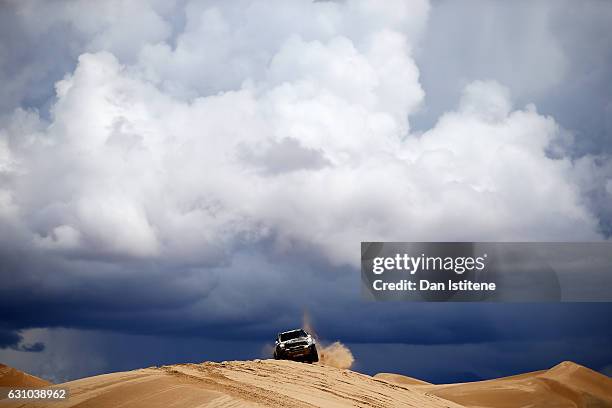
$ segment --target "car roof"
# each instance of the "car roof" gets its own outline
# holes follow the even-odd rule
[[[304,329],[300,328],[296,329],[290,330],[287,331],[281,332],[278,334],[292,333],[290,332],[301,331],[299,330],[305,331]]]

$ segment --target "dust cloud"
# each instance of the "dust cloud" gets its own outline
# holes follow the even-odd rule
[[[343,369],[348,369],[354,364],[355,359],[352,353],[348,347],[342,343],[338,341],[328,344],[322,341],[314,327],[312,320],[308,312],[304,312],[303,317],[303,328],[311,334],[316,339],[319,356],[319,362],[325,365]]]

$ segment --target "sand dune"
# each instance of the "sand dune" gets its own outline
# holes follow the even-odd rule
[[[149,368],[127,372],[115,373],[82,379],[58,385],[69,389],[70,397],[69,401],[48,403],[14,403],[0,402],[0,407],[92,407],[154,408],[217,407],[223,408],[248,407],[407,407],[429,408],[492,407],[498,408],[511,407],[548,408],[552,407],[597,408],[612,407],[612,379],[574,363],[566,362],[547,370],[486,381],[460,384],[434,385],[413,378],[395,374],[381,373],[373,377],[348,370],[319,364],[308,364],[288,361],[256,360],[217,363],[185,364]]]
[[[42,379],[23,372],[3,364],[0,364],[0,387],[42,387],[50,385],[51,383]]]
[[[374,374],[374,378],[401,385],[409,385],[407,386],[416,385],[431,385],[431,383],[414,378],[402,375],[390,373],[379,373],[375,375]]]
[[[425,392],[456,402],[467,407],[480,408],[519,408],[524,407],[541,408],[596,408],[612,407],[612,378],[571,362],[564,362],[548,370],[485,381],[459,384],[423,386],[417,388]]]
[[[73,407],[119,407],[125,408],[188,407],[358,407],[382,407],[459,408],[457,404],[429,395],[348,370],[317,364],[308,364],[288,361],[257,360],[217,363],[183,364],[116,373],[87,378],[62,384],[70,390],[69,401],[51,403],[54,408]],[[41,403],[16,404],[11,402],[0,407],[41,407],[46,405]]]

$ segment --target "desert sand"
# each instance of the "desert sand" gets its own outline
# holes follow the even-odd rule
[[[433,385],[430,383],[414,378],[402,375],[391,373],[379,373],[374,376],[374,378],[401,385],[409,385],[407,386],[416,385]]]
[[[562,363],[549,370],[486,381],[460,384],[434,385],[412,378],[384,372],[373,377],[349,370],[318,364],[308,364],[289,361],[255,360],[216,363],[180,364],[95,376],[61,384],[53,387],[67,387],[70,391],[69,401],[48,403],[0,402],[0,407],[121,407],[125,408],[190,407],[331,407],[416,407],[421,408],[500,407],[560,407],[599,408],[612,407],[612,379],[571,362]]]
[[[597,408],[612,407],[612,378],[571,362],[563,362],[548,370],[529,373],[492,380],[458,384],[421,386],[417,388],[427,393],[442,397],[468,407],[479,408],[491,407],[498,408],[542,407],[559,408]]]
[[[70,390],[69,401],[48,403],[0,403],[2,407],[34,407],[51,406],[56,408],[65,407],[121,407],[125,408],[190,407],[381,407],[456,408],[461,406],[436,396],[415,391],[348,370],[317,364],[308,364],[290,361],[257,360],[216,363],[183,364],[102,375],[61,384]]]
[[[44,387],[50,385],[51,383],[43,379],[31,375],[3,364],[0,364],[0,387],[11,387],[9,386],[18,387]]]

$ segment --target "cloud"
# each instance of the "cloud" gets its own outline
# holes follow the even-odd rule
[[[534,4],[506,4],[474,0],[462,5],[448,1],[434,1],[426,29],[415,55],[421,74],[421,82],[426,94],[424,108],[411,117],[414,128],[428,130],[442,113],[454,107],[465,85],[473,80],[494,79],[508,87],[518,105],[534,103],[543,114],[553,116],[567,139],[573,140],[564,144],[566,156],[576,158],[589,154],[597,157],[597,161],[610,162],[612,126],[609,119],[612,104],[610,78],[612,74],[611,55],[611,33],[606,24],[612,15],[612,4],[590,0],[584,8],[567,1],[545,1]],[[606,210],[610,197],[602,190],[606,182],[598,184],[597,191],[583,192],[587,204],[600,220],[600,228],[607,237],[612,233],[610,213]],[[609,170],[603,171],[600,163],[596,178],[610,179],[612,175]]]
[[[59,269],[71,270],[77,280],[88,281],[75,265],[84,260],[107,263],[123,273],[137,277],[150,261],[177,268],[169,280],[191,275],[191,268],[199,268],[204,280],[214,281],[210,268],[231,264],[240,248],[271,242],[276,249],[288,244],[309,249],[330,265],[357,265],[359,240],[445,240],[590,239],[598,239],[597,220],[585,205],[575,180],[576,166],[568,157],[549,158],[545,150],[561,135],[555,119],[539,114],[533,105],[515,110],[508,89],[494,81],[474,81],[467,86],[457,108],[441,116],[435,126],[420,134],[410,132],[409,117],[424,99],[411,49],[427,14],[427,5],[415,1],[416,14],[390,11],[365,2],[302,4],[285,12],[303,11],[315,24],[281,25],[273,37],[254,33],[264,24],[271,25],[277,17],[264,15],[261,5],[250,7],[187,5],[187,20],[174,45],[164,42],[168,30],[150,28],[161,35],[144,35],[134,44],[118,49],[111,30],[122,30],[122,23],[108,25],[104,19],[114,20],[115,7],[105,8],[91,44],[103,42],[105,51],[81,54],[72,73],[55,83],[56,95],[48,122],[32,110],[19,108],[4,121],[0,135],[3,176],[2,227],[20,239],[11,244],[42,257],[55,257]],[[219,41],[234,21],[251,20],[244,31]],[[162,59],[150,59],[152,47],[170,50]],[[586,156],[579,167],[582,175],[589,167]],[[246,71],[232,71],[233,66],[247,67]],[[81,22],[70,20],[82,32]],[[70,12],[56,15],[70,19]]]
[[[25,343],[23,336],[19,332],[12,330],[4,328],[0,328],[0,349],[9,349],[17,351],[28,352],[39,352],[44,351],[45,347],[44,343],[40,342],[30,343]]]
[[[379,372],[394,372],[440,384],[484,380],[551,368],[568,358],[588,367],[599,367],[599,361],[610,361],[610,352],[605,350],[609,341],[599,339],[573,340],[572,344],[558,339],[522,341],[502,341],[483,344],[445,345],[372,344],[351,345],[358,362],[368,367],[368,372],[373,374]],[[440,370],[439,365],[443,360],[449,369]],[[600,346],[592,350],[595,345]],[[605,366],[601,371],[605,372]]]
[[[565,146],[567,131],[533,104],[524,103],[523,75],[540,93],[559,85],[566,72],[565,57],[542,25],[542,14],[530,22],[526,39],[536,34],[544,54],[516,48],[524,72],[518,76],[511,67],[487,70],[463,80],[451,78],[459,100],[439,110],[428,127],[415,127],[413,118],[429,108],[425,85],[437,77],[444,85],[447,73],[415,60],[431,9],[427,2],[355,2],[255,2],[105,3],[91,10],[85,2],[36,7],[31,2],[4,7],[2,15],[15,15],[16,32],[27,32],[28,44],[49,43],[54,53],[37,44],[31,56],[10,40],[3,49],[7,56],[19,56],[12,65],[3,59],[3,80],[20,70],[5,98],[0,125],[0,272],[6,284],[0,287],[0,318],[18,328],[59,326],[164,335],[197,335],[208,338],[265,338],[271,330],[291,324],[306,305],[314,310],[345,308],[380,317],[380,324],[370,323],[380,340],[416,342],[424,337],[437,344],[474,342],[514,335],[499,325],[481,321],[470,333],[456,329],[463,316],[424,308],[423,314],[436,317],[438,326],[411,319],[412,333],[388,324],[406,309],[387,307],[377,310],[358,304],[356,272],[361,240],[601,240],[602,214],[608,214],[609,159],[604,155],[580,155]],[[326,324],[330,332],[362,341],[374,341],[351,327],[356,321],[332,312]],[[513,44],[512,27],[507,26],[504,43]],[[489,55],[493,42],[477,55]],[[539,66],[543,59],[555,66]]]
[[[310,149],[305,148],[300,145],[299,141],[293,138],[285,138],[280,141],[271,141],[266,146],[251,148],[247,146],[237,146],[243,149],[239,156],[243,160],[251,163],[266,173],[273,174],[278,174],[291,171],[312,169],[315,170],[330,164],[320,150]]]
[[[400,239],[409,225],[412,239],[537,239],[549,239],[571,235],[578,239],[596,239],[597,221],[582,203],[577,186],[570,181],[576,167],[568,158],[550,159],[545,150],[560,132],[553,118],[540,116],[533,106],[512,112],[507,90],[494,82],[475,82],[468,86],[458,109],[441,117],[435,127],[421,135],[402,133],[409,125],[395,111],[382,109],[387,90],[373,84],[369,94],[349,95],[327,76],[302,78],[276,85],[250,85],[240,89],[187,102],[168,96],[107,53],[83,54],[74,73],[58,83],[52,122],[44,125],[34,112],[17,111],[2,133],[8,188],[3,189],[6,198],[3,213],[14,212],[7,222],[20,227],[27,240],[42,250],[67,252],[75,256],[182,259],[206,263],[206,258],[240,243],[267,239],[274,231],[279,237],[317,246],[327,237],[324,251],[332,263],[356,264],[354,238]],[[259,172],[263,160],[276,177],[272,180]],[[307,166],[309,171],[286,173],[286,168]],[[260,154],[249,150],[263,144],[271,147]],[[272,147],[295,150],[275,152]],[[362,220],[371,220],[365,230]]]
[[[4,348],[9,346],[13,346],[19,343],[21,339],[19,335],[13,331],[2,330],[0,333],[0,345]]]

